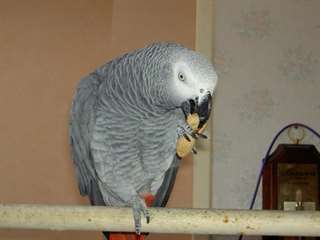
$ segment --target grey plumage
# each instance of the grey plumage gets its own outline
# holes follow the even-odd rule
[[[181,110],[180,105],[184,99],[176,94],[172,81],[174,74],[173,64],[189,57],[188,61],[192,65],[202,66],[197,73],[207,78],[201,86],[212,92],[216,83],[211,79],[217,79],[212,66],[202,57],[178,44],[170,43],[156,43],[124,55],[105,64],[81,80],[75,94],[71,110],[70,137],[72,156],[74,161],[81,195],[88,195],[94,205],[130,206],[134,207],[141,193],[151,193],[156,196],[155,206],[164,206],[172,188],[178,166],[178,159],[176,155],[176,142],[179,134],[178,127],[186,125],[184,114]]]

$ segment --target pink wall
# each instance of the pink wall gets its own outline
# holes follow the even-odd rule
[[[67,134],[68,128],[68,114],[74,89],[80,78],[109,59],[128,50],[143,46],[150,41],[168,40],[180,42],[193,49],[195,34],[195,0],[158,1],[154,0],[142,0],[132,1],[128,0],[106,1],[101,0],[61,1],[42,1],[38,0],[22,1],[3,0],[0,4],[0,107],[1,111],[0,126],[0,180],[0,203],[13,203],[87,204],[87,201],[79,196],[72,163],[70,159]],[[92,232],[50,232],[44,231],[0,230],[0,239],[79,239],[101,239],[100,234]],[[183,163],[171,201],[169,206],[192,207],[192,159],[187,159]]]

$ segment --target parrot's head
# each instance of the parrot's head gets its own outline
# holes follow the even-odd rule
[[[141,72],[144,72],[146,88],[141,88],[148,90],[146,95],[150,97],[149,101],[163,109],[168,110],[181,108],[186,116],[193,113],[198,113],[200,120],[200,128],[208,119],[211,111],[212,101],[217,83],[217,75],[212,65],[208,59],[202,55],[181,45],[176,43],[160,42],[156,42],[137,52],[134,62],[140,62]]]
[[[172,69],[170,72],[171,75],[168,86],[169,96],[176,107],[181,107],[186,116],[190,113],[198,113],[200,120],[200,125],[203,125],[209,118],[212,106],[212,99],[214,95],[217,83],[217,75],[210,61],[200,54],[194,51],[182,47],[174,50],[172,53],[170,64]]]

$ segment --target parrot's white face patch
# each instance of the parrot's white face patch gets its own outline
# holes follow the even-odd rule
[[[174,66],[173,77],[173,88],[175,91],[177,98],[176,100],[179,102],[182,102],[188,99],[196,97],[197,95],[195,90],[196,86],[196,82],[190,68],[183,62],[179,62]]]
[[[199,98],[199,100],[209,92],[212,95],[216,87],[217,81],[217,76],[214,71],[213,68],[211,69],[206,68],[202,69],[196,69],[196,66],[191,66],[187,63],[183,61],[178,61],[180,62],[175,63],[173,67],[173,77],[172,88],[174,95],[174,100],[178,105],[187,100],[192,99]]]

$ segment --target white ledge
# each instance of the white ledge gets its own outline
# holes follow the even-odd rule
[[[151,219],[149,225],[142,219],[142,231],[153,233],[176,233],[195,234],[254,235],[302,236],[320,236],[320,211],[284,211],[250,210],[230,210],[208,209],[181,209],[159,208],[150,208]],[[122,231],[134,231],[134,226],[131,208],[119,208],[83,206],[59,205],[17,204],[0,204],[0,228],[33,229],[67,230]]]

